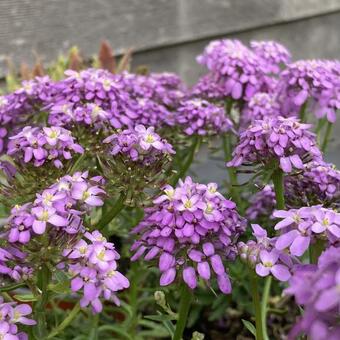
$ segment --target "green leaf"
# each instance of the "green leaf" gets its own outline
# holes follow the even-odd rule
[[[125,339],[132,340],[132,338],[123,328],[118,326],[119,325],[105,325],[98,328],[98,334],[100,334],[102,332],[108,331],[116,333],[118,335],[119,335]]]
[[[242,322],[243,324],[252,334],[253,335],[256,337],[256,329],[254,325],[250,322],[246,320],[242,319]]]
[[[59,283],[55,284],[51,284],[48,286],[48,290],[52,291],[58,294],[65,294],[70,292],[70,282],[68,281],[60,281]]]
[[[176,320],[176,317],[175,316],[165,315],[161,314],[163,315],[148,315],[143,318],[155,321],[167,321]]]
[[[32,294],[21,294],[17,295],[14,295],[13,297],[14,299],[19,301],[22,302],[32,302],[37,301],[37,298]]]

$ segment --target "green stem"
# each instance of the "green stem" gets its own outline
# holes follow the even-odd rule
[[[263,331],[263,326],[262,313],[260,301],[259,291],[258,287],[257,276],[253,270],[253,269],[249,268],[249,275],[251,290],[254,309],[255,314],[256,334],[256,340],[264,340]]]
[[[34,304],[34,313],[37,324],[34,328],[34,334],[37,339],[41,340],[46,339],[47,335],[46,307],[48,300],[49,296],[48,291],[48,286],[51,279],[51,273],[49,269],[46,264],[42,264],[41,268],[37,274],[37,287],[41,290],[41,294],[38,301]]]
[[[327,126],[323,141],[321,148],[322,151],[325,153],[328,145],[332,130],[333,126],[334,125],[330,122],[327,122]]]
[[[100,220],[97,224],[97,229],[100,230],[104,229],[119,213],[124,207],[124,203],[126,198],[126,194],[125,193],[121,193],[119,197],[112,208],[113,209],[109,209],[107,213],[102,216]]]
[[[316,240],[316,242],[310,246],[309,251],[310,263],[312,264],[316,264],[318,261],[318,259],[324,249],[324,241],[320,240]]]
[[[188,151],[188,155],[185,162],[182,165],[180,169],[177,173],[173,178],[171,182],[171,183],[174,187],[177,183],[179,179],[183,178],[189,169],[194,159],[194,157],[196,150],[199,145],[200,140],[199,136],[195,136],[192,144]]]
[[[283,171],[279,168],[275,170],[272,175],[272,179],[274,187],[275,195],[276,195],[277,209],[285,209],[284,189],[284,176]]]
[[[0,288],[0,293],[3,292],[8,292],[16,289],[19,288],[26,286],[26,284],[24,283],[17,283],[19,284],[8,285],[10,286],[5,286]]]
[[[261,311],[262,315],[262,324],[263,334],[264,340],[269,340],[269,338],[267,332],[267,317],[268,305],[268,301],[270,294],[270,289],[272,280],[272,276],[270,274],[266,279],[262,299]]]
[[[305,122],[306,116],[307,100],[302,106],[299,113],[300,120],[301,122]]]
[[[179,309],[175,332],[172,340],[181,340],[186,325],[191,303],[192,298],[192,294],[191,292],[185,283],[182,284],[182,285]]]
[[[131,266],[131,281],[130,279],[131,284],[129,298],[129,302],[132,309],[132,314],[130,322],[130,335],[134,335],[136,331],[136,329],[138,322],[138,298],[140,283],[140,276],[141,272],[140,270],[140,266],[137,262],[133,262]]]
[[[61,332],[72,322],[79,312],[81,308],[80,307],[79,303],[77,303],[72,310],[68,315],[56,328],[51,331],[47,337],[47,339],[51,339],[53,338]]]
[[[89,335],[89,340],[97,340],[98,338],[98,334],[99,318],[99,314],[96,314],[91,316],[92,322],[91,331]]]
[[[238,187],[238,180],[237,175],[236,168],[232,167],[227,167],[228,175],[229,175],[230,187],[230,193],[234,201],[239,205],[241,201],[239,192]],[[222,136],[223,148],[225,156],[225,161],[227,162],[231,160],[232,158],[232,141],[231,143],[232,135],[229,133]]]

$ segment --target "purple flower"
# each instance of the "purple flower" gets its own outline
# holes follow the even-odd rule
[[[132,232],[139,235],[131,249],[135,253],[130,260],[134,261],[143,256],[146,261],[159,259],[159,269],[161,273],[160,285],[170,285],[178,276],[178,270],[184,282],[192,289],[196,287],[200,278],[208,284],[214,273],[220,290],[226,294],[231,292],[231,285],[225,267],[225,261],[234,259],[236,255],[236,241],[238,237],[245,229],[245,221],[237,214],[234,203],[224,198],[217,190],[216,183],[206,185],[194,183],[191,178],[187,177],[184,182],[180,180],[179,184],[175,189],[168,185],[164,189],[164,193],[154,200],[154,207],[145,209],[145,218]]]
[[[259,56],[239,41],[225,39],[210,42],[202,54],[197,57],[198,63],[206,66],[210,72],[209,78],[214,80],[218,85],[218,92],[222,92],[225,97],[229,96],[235,100],[244,100],[248,101],[255,93],[267,88],[266,83],[266,74],[269,72],[262,57]]]
[[[337,339],[340,333],[340,329],[338,321],[340,306],[340,295],[339,291],[340,277],[340,256],[339,248],[331,247],[323,252],[318,261],[318,265],[302,265],[297,267],[293,275],[289,281],[289,286],[284,293],[294,296],[297,304],[302,305],[304,312],[289,334],[289,339],[295,339],[304,332],[311,340],[326,339]]]
[[[287,65],[290,62],[291,58],[290,52],[282,45],[274,41],[250,41],[250,45],[255,54],[264,60],[269,72],[276,74],[280,73],[280,68]]]
[[[37,167],[42,166],[45,162],[50,161],[54,164],[55,167],[59,168],[63,167],[62,161],[66,161],[72,158],[72,153],[78,153],[82,154],[84,151],[80,145],[75,143],[70,131],[64,129],[59,127],[45,127],[42,129],[26,126],[17,135],[10,137],[10,141],[7,153],[14,156],[16,159],[25,163],[32,162]]]
[[[275,248],[276,237],[272,238],[269,238],[265,229],[254,223],[252,226],[253,231],[253,235],[256,239],[256,241],[248,240],[247,243],[239,242],[238,246],[239,254],[242,260],[248,263],[251,267],[255,267],[255,271],[258,275],[263,277],[271,274],[280,281],[287,281],[291,275],[290,272],[296,260],[289,255]]]
[[[301,123],[295,118],[272,117],[256,121],[240,134],[240,140],[233,153],[233,159],[226,165],[236,167],[249,162],[251,165],[264,164],[275,161],[280,168],[286,173],[290,173],[294,169],[304,169],[304,160],[321,160],[321,153],[316,144],[315,135],[308,130],[310,125]]]
[[[175,153],[171,145],[167,141],[163,139],[155,132],[153,127],[146,128],[142,125],[138,125],[133,129],[127,129],[107,137],[103,142],[110,145],[110,152],[112,156],[120,155],[126,157],[134,162],[139,162],[145,165],[150,165],[166,159],[167,156]]]
[[[278,237],[275,244],[276,249],[281,250],[289,248],[291,254],[295,256],[302,256],[308,248],[311,242],[314,242],[318,239],[327,239],[330,244],[334,244],[338,242],[340,237],[340,214],[332,210],[326,209],[319,206],[314,206],[310,207],[303,207],[299,209],[291,209],[287,211],[282,210],[274,211],[273,216],[284,219],[276,224],[275,229],[281,231],[281,233]]]
[[[275,249],[270,252],[266,251],[267,250],[262,250],[259,255],[260,259],[261,262],[256,265],[256,273],[261,276],[268,276],[270,273],[276,278],[280,281],[287,281],[290,277],[291,275],[287,267],[282,264],[277,263],[279,259],[279,254]]]
[[[321,60],[300,60],[287,66],[287,69],[282,72],[278,86],[279,90],[279,95],[281,99],[283,113],[298,113],[303,105],[308,103],[312,104],[310,108],[318,119],[325,117],[329,121],[334,123],[336,119],[336,110],[340,108],[339,94],[340,92],[339,71],[339,67],[337,62]]]
[[[188,135],[198,134],[199,135],[216,134],[226,132],[232,129],[233,123],[228,117],[226,117],[224,108],[210,103],[208,101],[197,98],[193,98],[181,102],[177,110],[176,121],[179,126],[183,127],[185,133]]]
[[[273,189],[270,185],[266,185],[262,190],[251,196],[249,200],[250,204],[246,211],[246,218],[249,220],[255,220],[263,218],[268,219],[271,215],[276,205],[275,193]]]
[[[25,304],[19,304],[16,302],[12,302],[8,303],[4,302],[2,297],[0,297],[0,339],[7,340],[13,340],[28,339],[27,334],[23,332],[18,333],[18,328],[16,324],[21,324],[31,326],[36,324],[36,321],[25,317],[32,313],[32,309],[29,305]]]
[[[119,255],[114,248],[114,245],[106,240],[97,230],[92,233],[85,233],[85,238],[80,240],[72,249],[66,249],[64,252],[66,262],[73,277],[71,281],[71,289],[75,292],[82,290],[83,296],[79,303],[84,307],[91,305],[94,313],[99,313],[102,309],[102,304],[100,300],[101,295],[105,300],[110,300],[119,305],[120,303],[118,298],[116,292],[129,287],[129,280],[117,270],[117,262]]]

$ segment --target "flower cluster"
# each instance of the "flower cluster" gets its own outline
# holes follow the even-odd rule
[[[36,200],[32,203],[28,203],[22,206],[17,206],[13,208],[4,228],[5,232],[0,236],[8,242],[6,248],[2,249],[3,253],[2,260],[3,271],[13,279],[18,280],[22,275],[18,274],[18,268],[13,268],[6,266],[6,262],[15,259],[16,263],[22,268],[30,265],[29,259],[36,255],[40,260],[46,256],[49,261],[54,261],[53,256],[59,257],[59,250],[55,249],[57,254],[52,253],[54,248],[63,247],[80,233],[84,232],[82,215],[92,208],[103,204],[102,196],[105,192],[100,186],[102,182],[102,177],[94,177],[87,180],[88,174],[86,173],[76,173],[72,176],[68,175],[62,178],[55,184],[37,195]],[[48,247],[37,248],[33,239],[44,234],[48,240]],[[25,251],[19,250],[24,246]],[[32,253],[29,257],[27,251]]]
[[[111,300],[119,306],[120,302],[115,292],[129,287],[129,280],[117,270],[117,261],[120,257],[113,244],[109,242],[103,237],[101,233],[97,231],[93,231],[92,233],[86,232],[83,239],[79,240],[71,249],[65,249],[64,254],[68,263],[69,272],[72,276],[71,285],[72,291],[76,292],[82,290],[84,295],[80,301],[81,307],[85,307],[90,304],[94,313],[99,313],[102,309],[102,304],[99,298],[103,296],[105,300]]]
[[[282,109],[284,113],[298,113],[310,98],[313,110],[317,118],[326,117],[329,122],[335,122],[336,118],[336,110],[340,108],[340,84],[338,76],[339,65],[335,62],[319,60],[302,60],[288,65],[281,75],[279,85],[278,85],[280,97],[282,104]]]
[[[257,120],[262,120],[268,117],[272,117],[279,116],[280,110],[280,105],[276,99],[275,95],[267,93],[259,92],[254,95],[246,105],[242,111],[241,118],[241,127],[246,128],[253,122]]]
[[[293,176],[289,176],[285,178],[285,191],[289,205],[290,206],[306,205],[311,205],[320,204],[337,207],[338,203],[338,200],[340,196],[340,171],[336,169],[334,165],[321,161],[316,162],[312,162],[305,164],[303,171]]]
[[[26,126],[15,136],[10,137],[7,154],[13,156],[21,162],[27,163],[32,162],[37,167],[41,166],[48,161],[52,162],[55,167],[59,168],[63,167],[63,160],[68,160],[72,158],[72,153],[78,153],[82,154],[84,151],[82,147],[74,141],[70,131],[60,127],[44,127],[42,128]]]
[[[250,41],[250,45],[255,54],[262,58],[266,62],[266,66],[269,72],[276,74],[280,73],[281,66],[286,66],[290,62],[291,58],[290,52],[283,45],[278,43],[274,41]]]
[[[315,135],[309,131],[310,125],[301,123],[295,118],[271,117],[263,120],[258,120],[254,122],[244,131],[240,133],[240,140],[233,153],[233,159],[226,165],[236,167],[248,163],[254,165],[261,164],[265,165],[271,163],[276,162],[285,173],[290,173],[294,168],[299,169],[304,169],[303,163],[312,160],[321,160],[321,153],[316,144]]]
[[[184,182],[180,181],[177,187],[166,186],[163,194],[154,200],[154,206],[145,210],[145,218],[132,232],[139,235],[131,249],[135,253],[131,260],[136,260],[146,253],[143,258],[147,261],[159,258],[159,269],[161,273],[160,284],[164,286],[172,283],[176,277],[176,271],[180,269],[184,282],[192,289],[197,287],[197,275],[208,283],[211,278],[213,271],[216,275],[219,288],[225,294],[230,293],[231,289],[230,281],[223,261],[234,259],[237,251],[235,243],[238,237],[245,229],[245,222],[236,212],[234,203],[224,198],[217,190],[217,185],[213,183],[206,185],[194,183],[191,178],[187,177]]]
[[[271,274],[279,281],[287,281],[291,275],[291,269],[293,268],[294,262],[293,258],[286,253],[275,248],[275,244],[276,238],[268,238],[267,231],[257,224],[252,224],[253,234],[257,241],[249,240],[245,243],[241,242],[238,243],[239,254],[241,259],[249,264],[253,267],[255,267],[256,274],[263,277],[267,276]]]
[[[89,69],[79,72],[69,70],[65,72],[66,78],[54,84],[56,93],[55,97],[47,106],[50,112],[49,119],[50,124],[66,126],[81,122],[87,125],[101,126],[105,123],[109,123],[115,128],[121,128],[122,126],[131,125],[136,116],[134,108],[135,103],[131,99],[129,94],[124,88],[124,83],[122,75],[116,75],[104,70]]]
[[[298,267],[289,282],[289,286],[284,293],[294,296],[297,304],[303,306],[304,314],[296,324],[291,331],[288,338],[292,340],[297,338],[302,333],[306,333],[311,340],[328,339],[335,340],[339,338],[340,332],[339,320],[340,302],[339,286],[340,284],[340,253],[339,248],[331,247],[323,252],[319,258],[317,265],[305,265]]]
[[[193,86],[190,92],[191,96],[203,98],[207,100],[216,100],[220,101],[224,99],[225,97],[224,93],[223,88],[215,79],[215,76],[209,73],[199,78],[198,82]]]
[[[107,137],[103,142],[110,145],[110,154],[114,156],[119,154],[133,161],[140,161],[146,165],[150,165],[166,155],[175,153],[171,145],[167,141],[163,139],[155,132],[153,127],[146,128],[142,125],[138,125],[133,129],[127,129]]]
[[[7,141],[5,137],[8,136],[8,132],[24,124],[27,119],[33,117],[38,109],[43,107],[45,103],[53,97],[54,91],[51,80],[46,76],[44,77],[38,77],[33,80],[27,81],[23,81],[21,88],[12,93],[0,96],[0,153],[2,152]]]
[[[27,304],[19,304],[15,302],[6,303],[1,296],[0,299],[0,339],[7,340],[24,340],[28,338],[27,334],[23,332],[18,332],[18,328],[17,324],[20,324],[30,326],[35,325],[37,321],[35,321],[26,317],[32,313],[32,308]]]
[[[266,185],[264,188],[252,196],[249,201],[250,204],[246,211],[246,218],[251,221],[257,220],[263,218],[268,219],[271,215],[276,205],[275,193],[273,189],[270,185]]]
[[[290,254],[294,256],[302,256],[311,244],[315,243],[317,240],[324,241],[328,241],[329,244],[336,244],[340,238],[340,213],[333,210],[327,209],[320,206],[313,206],[309,207],[303,207],[298,209],[282,210],[278,210],[273,213],[274,218],[275,217],[283,219],[275,225],[275,230],[279,230],[280,234],[275,243],[275,248],[280,251],[289,249]]]
[[[282,61],[282,51],[274,53],[263,53],[264,47],[258,47],[257,54],[246,46],[241,41],[225,39],[213,41],[206,47],[202,55],[197,56],[198,63],[205,65],[210,72],[209,79],[213,79],[219,86],[225,96],[231,96],[234,100],[238,100],[242,99],[247,101],[257,92],[268,89],[267,78],[267,74],[273,70],[273,62],[276,60]],[[274,47],[278,51],[278,45]],[[262,58],[264,54],[267,59]]]
[[[182,101],[177,111],[178,113],[176,117],[177,123],[182,127],[187,135],[191,135],[195,134],[202,135],[223,133],[231,129],[233,125],[232,121],[226,116],[224,108],[212,104],[205,100],[195,98],[183,101]]]
[[[181,79],[176,74],[163,72],[165,73],[152,73],[148,75],[140,75],[125,73],[123,75],[127,90],[130,94],[132,98],[143,98],[147,100],[150,100],[163,106],[170,109],[175,109],[180,101],[184,98],[186,92],[186,88]]]

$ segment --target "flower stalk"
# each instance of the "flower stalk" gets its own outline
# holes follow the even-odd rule
[[[190,290],[184,282],[181,289],[180,303],[178,316],[178,320],[177,320],[175,332],[172,340],[181,340],[186,325],[189,312],[192,299],[192,294]]]

